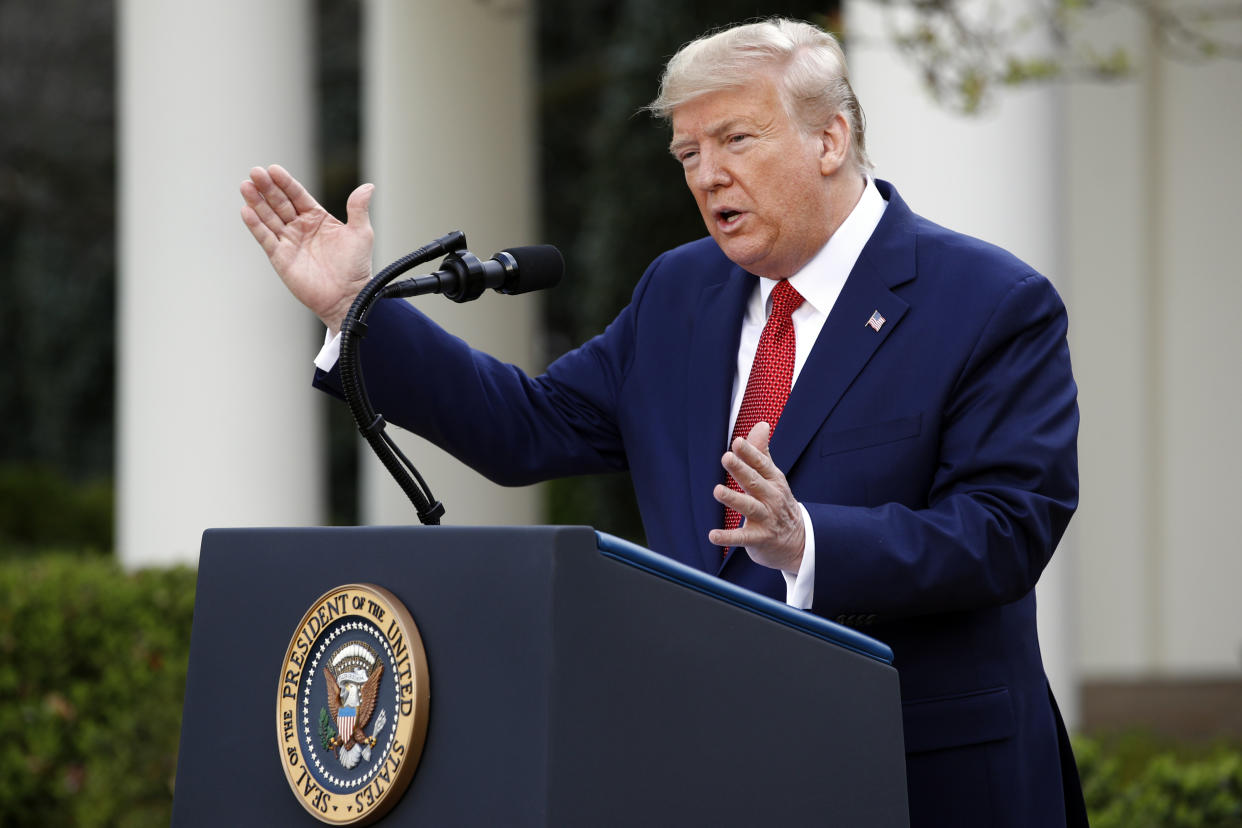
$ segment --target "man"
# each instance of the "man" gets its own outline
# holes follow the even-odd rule
[[[672,146],[710,235],[657,257],[639,282],[630,304],[601,335],[559,359],[536,379],[469,348],[403,302],[377,303],[362,354],[372,402],[389,420],[423,435],[498,482],[517,485],[556,476],[629,468],[650,543],[655,550],[736,583],[865,631],[893,647],[901,682],[912,825],[1049,826],[1086,823],[1072,756],[1045,678],[1036,637],[1034,586],[1077,505],[1076,390],[1070,369],[1064,306],[1048,282],[1011,255],[914,216],[891,185],[868,178],[862,118],[836,41],[808,24],[776,20],[729,29],[685,46],[669,63],[652,111],[672,120]],[[256,169],[242,186],[244,220],[289,288],[335,332],[370,270],[369,184],[353,192],[344,226],[333,219],[282,168]],[[339,388],[330,353],[321,355],[318,385]],[[419,372],[408,371],[407,353],[419,353]]]

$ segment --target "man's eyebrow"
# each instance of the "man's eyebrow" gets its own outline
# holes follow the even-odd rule
[[[679,151],[683,149],[694,145],[696,142],[689,138],[683,138],[675,138],[670,144],[668,150],[675,158],[678,155]]]
[[[715,138],[750,122],[747,118],[735,116],[720,121],[707,128],[705,132],[708,137]],[[674,138],[669,147],[669,152],[675,156],[678,151],[688,146],[693,146],[697,141],[688,137]]]

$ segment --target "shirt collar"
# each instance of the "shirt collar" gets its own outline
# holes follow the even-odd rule
[[[830,311],[863,249],[881,220],[887,204],[871,177],[867,176],[864,191],[857,205],[815,256],[796,273],[789,278],[790,285],[795,288],[808,304],[824,315]],[[760,308],[765,310],[776,281],[760,277]]]

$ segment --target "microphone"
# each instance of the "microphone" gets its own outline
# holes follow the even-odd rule
[[[504,249],[487,261],[482,261],[467,250],[453,252],[446,257],[440,270],[429,275],[415,277],[388,285],[379,292],[379,298],[408,297],[438,292],[457,303],[475,300],[488,288],[507,295],[514,295],[556,286],[564,273],[564,260],[559,250],[551,245],[531,245]]]

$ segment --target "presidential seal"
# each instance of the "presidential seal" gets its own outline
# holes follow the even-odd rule
[[[428,722],[429,688],[426,658],[419,632],[406,608],[389,592],[375,585],[351,584],[334,588],[319,598],[303,616],[286,651],[278,687],[277,736],[283,769],[294,795],[309,812],[323,822],[338,825],[366,825],[380,818],[396,804],[414,775],[423,747]]]

